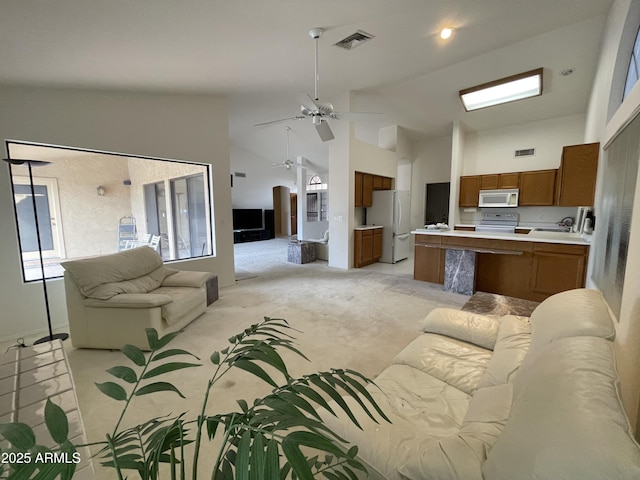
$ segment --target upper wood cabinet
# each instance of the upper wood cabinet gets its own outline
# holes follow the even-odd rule
[[[355,207],[372,207],[372,192],[375,190],[390,190],[392,185],[392,178],[356,171],[355,174]]]
[[[481,177],[476,175],[477,176],[460,176],[460,184],[459,207],[478,207],[479,193],[481,182]]]
[[[499,174],[498,183],[498,188],[510,189],[515,188],[519,188],[519,182],[520,172],[513,172],[511,173],[505,173]]]
[[[556,189],[556,204],[560,206],[592,206],[594,202],[599,150],[599,143],[565,146],[563,150],[561,164],[558,174]]]
[[[480,190],[485,190],[498,189],[499,181],[499,174],[489,174],[485,175],[480,175]]]
[[[554,195],[556,182],[556,174],[557,170],[541,170],[525,172],[520,172],[519,179],[520,190],[519,195],[519,206],[553,206],[555,199]]]

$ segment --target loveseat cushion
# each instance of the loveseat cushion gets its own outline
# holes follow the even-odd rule
[[[614,321],[610,310],[603,297],[602,293],[596,290],[588,289],[575,289],[556,294],[543,301],[532,313],[530,318],[531,328],[531,350],[535,351],[558,339],[573,336],[594,336],[613,340],[615,336]]]
[[[470,402],[469,407],[458,433],[438,440],[417,455],[405,458],[398,469],[402,477],[411,480],[482,480],[482,467],[489,451],[502,431],[509,415],[512,398],[512,384],[504,384],[498,386],[481,388],[476,391]]]
[[[169,303],[162,305],[161,310],[162,318],[170,325],[179,321],[186,313],[191,312],[200,308],[204,311],[206,304],[206,295],[203,287],[199,288],[185,287],[159,287],[152,293],[169,297],[173,300]]]
[[[531,328],[527,317],[516,316],[512,315],[504,315],[500,321],[500,326],[496,342],[493,350],[493,354],[484,374],[478,385],[479,388],[504,384],[512,381],[513,378],[525,357],[530,345]]]
[[[483,375],[492,355],[490,350],[452,338],[437,334],[425,333],[418,337],[407,346],[392,360],[392,364],[399,365],[406,365],[421,371],[441,381],[470,395],[474,392]]]
[[[634,440],[618,395],[613,346],[608,340],[596,337],[567,337],[558,339],[536,352],[530,352],[517,373],[514,382],[514,396],[508,421],[502,433],[491,450],[483,468],[484,480],[516,480],[559,479],[599,480],[606,479],[628,480],[640,478],[640,449]]]
[[[498,333],[500,322],[498,318],[494,316],[483,315],[465,311],[448,308],[434,308],[420,324],[420,331],[434,333],[468,342],[486,349],[493,349]]]
[[[164,279],[178,271],[164,266],[162,259],[156,251],[149,247],[144,246],[137,248],[92,258],[68,261],[61,264],[77,285],[82,294],[87,297],[105,300],[122,293],[146,293],[159,287]]]

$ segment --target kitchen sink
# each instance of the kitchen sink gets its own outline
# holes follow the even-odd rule
[[[570,228],[556,227],[557,228],[549,227],[544,227],[542,228],[536,228],[532,229],[532,232],[536,231],[539,232],[551,232],[566,233],[570,233]]]

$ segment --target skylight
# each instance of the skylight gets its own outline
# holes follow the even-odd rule
[[[542,93],[542,86],[543,68],[537,69],[490,82],[462,90],[458,93],[466,111],[470,111],[511,102],[541,95]]]

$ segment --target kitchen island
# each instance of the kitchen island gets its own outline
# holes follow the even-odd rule
[[[493,293],[540,302],[549,296],[565,290],[584,287],[589,249],[589,243],[582,235],[566,233],[532,231],[528,234],[417,229],[411,232],[415,237],[414,279],[443,284],[447,290],[470,294],[474,291]]]

